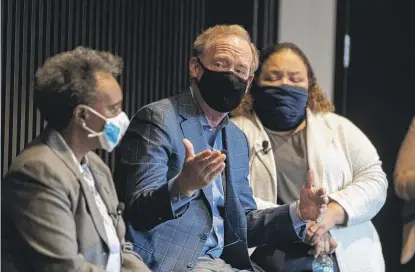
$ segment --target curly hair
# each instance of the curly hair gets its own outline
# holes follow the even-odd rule
[[[317,113],[334,112],[334,106],[327,98],[325,94],[318,85],[316,77],[314,72],[308,59],[302,50],[298,46],[293,43],[287,43],[282,43],[270,45],[260,52],[259,65],[258,69],[255,74],[253,85],[251,89],[256,87],[259,76],[261,73],[263,65],[271,56],[275,54],[286,50],[290,50],[295,54],[302,60],[306,67],[309,85],[308,90],[309,97],[308,98],[307,106],[313,113]],[[244,97],[242,102],[239,107],[232,112],[232,116],[247,115],[251,114],[253,110],[252,106],[253,100],[250,90]]]
[[[38,69],[35,78],[35,89],[34,96],[36,106],[50,127],[58,131],[66,129],[72,118],[75,107],[80,104],[93,105],[96,101],[97,96],[96,87],[96,73],[100,72],[109,73],[116,77],[122,72],[123,64],[122,59],[107,52],[103,52],[97,51],[83,47],[78,47],[73,50],[61,53],[47,59],[42,67]]]

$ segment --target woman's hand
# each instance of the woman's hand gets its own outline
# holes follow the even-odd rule
[[[329,213],[326,213],[321,223],[317,224],[315,221],[311,221],[307,224],[306,237],[305,242],[313,246],[317,244],[322,238],[324,234],[328,233],[329,230],[335,226],[335,223],[332,217]]]
[[[346,224],[347,220],[347,215],[344,210],[340,205],[335,202],[330,202],[328,206],[327,210],[321,223],[317,224],[316,222],[309,222],[307,225],[306,237],[305,242],[313,246],[316,245],[321,238],[323,234],[327,233],[331,229],[336,225],[342,225]]]
[[[314,256],[314,258],[315,258],[320,255],[325,255],[334,253],[335,250],[337,246],[337,242],[331,237],[330,233],[327,232],[323,234],[321,238],[314,247],[313,249],[308,252],[309,254]]]

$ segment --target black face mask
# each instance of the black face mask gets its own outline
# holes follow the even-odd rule
[[[197,84],[199,90],[204,101],[214,110],[218,112],[227,113],[237,108],[243,99],[247,86],[247,81],[238,77],[231,72],[222,72],[210,70],[203,65],[199,59],[197,60],[204,70],[203,74]]]

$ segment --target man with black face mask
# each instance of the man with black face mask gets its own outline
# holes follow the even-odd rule
[[[219,25],[207,30],[197,37],[189,64],[191,83],[189,90],[175,96],[146,106],[137,112],[119,148],[120,161],[115,174],[120,191],[125,192],[126,213],[129,224],[127,238],[133,242],[135,251],[141,255],[152,271],[245,271],[253,269],[248,253],[248,247],[266,244],[274,246],[286,242],[292,242],[302,238],[306,220],[315,220],[325,212],[325,206],[328,200],[323,190],[314,189],[311,175],[301,193],[300,201],[276,208],[258,211],[249,184],[249,151],[246,136],[228,119],[228,113],[238,106],[249,87],[258,64],[257,51],[245,29],[236,25],[227,26]]]

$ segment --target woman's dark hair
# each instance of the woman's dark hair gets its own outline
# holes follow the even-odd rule
[[[36,106],[49,125],[48,126],[58,131],[64,130],[69,124],[72,118],[75,107],[80,104],[93,105],[96,101],[96,73],[100,72],[109,73],[116,77],[122,72],[123,64],[122,59],[107,52],[103,52],[97,51],[83,47],[77,47],[76,49],[58,54],[47,59],[42,67],[38,69],[35,78],[35,89],[34,96]]]
[[[291,51],[295,54],[302,60],[306,67],[309,85],[308,87],[309,95],[307,106],[312,112],[317,113],[332,112],[334,111],[334,107],[331,103],[326,97],[326,96],[319,86],[317,82],[315,74],[308,59],[302,50],[298,46],[293,43],[282,43],[270,45],[260,52],[259,65],[258,69],[255,74],[253,85],[251,89],[256,87],[257,81],[262,70],[264,63],[273,55],[280,52],[287,50]],[[233,116],[244,115],[252,112],[252,96],[249,91],[245,96],[241,104],[232,114]]]

